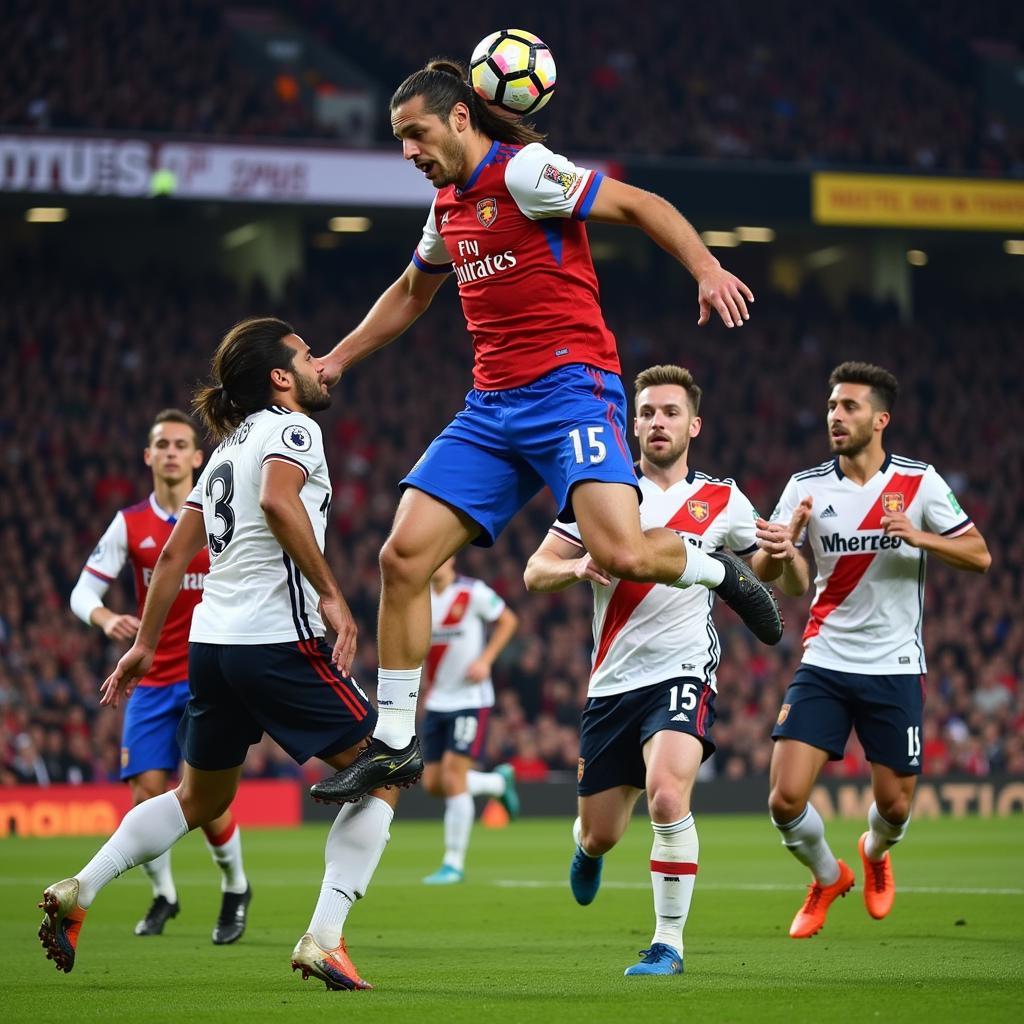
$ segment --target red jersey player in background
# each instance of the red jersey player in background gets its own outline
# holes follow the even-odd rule
[[[203,461],[195,422],[182,410],[165,409],[155,417],[144,454],[145,463],[152,469],[153,491],[144,501],[118,512],[88,560],[70,598],[73,612],[86,623],[100,627],[112,641],[133,641],[140,624],[138,616],[105,608],[102,598],[127,561],[133,568],[139,616],[143,607],[153,569],[193,485],[193,474]],[[189,696],[188,671],[188,640],[193,611],[202,598],[203,579],[209,570],[209,555],[205,547],[192,559],[161,634],[152,669],[127,702],[122,735],[121,778],[129,783],[135,805],[163,793],[182,759],[176,731]],[[222,906],[212,937],[215,944],[233,943],[244,933],[251,894],[243,866],[239,830],[229,810],[203,828],[209,850],[222,873]],[[144,918],[135,926],[136,935],[160,935],[167,920],[176,916],[180,909],[168,851],[141,866],[153,884],[153,901]]]
[[[786,847],[814,874],[807,898],[790,925],[790,937],[807,939],[822,929],[831,903],[854,885],[854,872],[833,854],[825,840],[823,820],[808,799],[825,762],[842,759],[851,728],[855,728],[871,767],[874,800],[858,847],[863,870],[864,899],[868,913],[877,920],[889,914],[895,893],[889,849],[905,836],[922,759],[921,731],[926,671],[922,633],[925,566],[928,552],[954,568],[985,573],[992,562],[985,541],[944,480],[931,465],[885,452],[883,437],[899,390],[896,378],[882,367],[847,361],[831,372],[827,422],[833,459],[790,478],[770,523],[760,520],[753,566],[765,579],[780,577],[783,590],[797,596],[809,587],[809,566],[793,544],[804,532],[816,560],[815,594],[803,638],[805,655],[785,695],[772,737],[775,741],[770,768],[770,813]]]
[[[700,325],[716,310],[728,327],[743,325],[753,295],[745,284],[722,268],[684,217],[665,199],[573,164],[542,145],[542,136],[521,122],[504,120],[488,110],[466,81],[465,70],[453,61],[435,60],[403,82],[391,99],[391,123],[406,158],[438,189],[411,264],[356,327],[324,360],[328,377],[335,377],[403,333],[426,309],[445,278],[454,272],[475,352],[474,385],[461,411],[406,476],[393,529],[381,552],[382,587],[379,626],[378,725],[368,749],[347,769],[313,787],[315,797],[349,801],[388,781],[411,781],[423,768],[414,730],[421,671],[430,643],[429,579],[440,565],[467,544],[490,545],[515,513],[545,484],[551,489],[563,521],[577,521],[588,552],[605,571],[624,580],[713,588],[763,641],[774,644],[781,636],[781,619],[770,593],[731,554],[701,552],[667,529],[641,530],[637,483],[626,437],[626,407],[614,337],[604,323],[584,219],[638,227],[679,261],[697,280]]]

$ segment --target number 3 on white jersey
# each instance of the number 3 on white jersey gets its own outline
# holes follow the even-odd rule
[[[607,448],[599,435],[603,434],[605,428],[601,426],[591,426],[586,428],[587,432],[587,452],[585,453],[580,427],[569,432],[569,436],[572,441],[577,464],[582,464],[587,461],[591,464],[598,464],[604,461],[607,455]]]

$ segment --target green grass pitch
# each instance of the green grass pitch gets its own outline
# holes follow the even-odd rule
[[[102,893],[83,929],[76,968],[70,976],[58,974],[37,945],[38,901],[43,885],[75,872],[99,844],[95,839],[0,841],[0,941],[4,967],[0,1001],[4,1022],[17,1021],[293,1021],[460,1022],[605,1021],[968,1022],[1020,1021],[1024,966],[1024,819],[917,821],[893,859],[899,889],[894,912],[883,923],[870,920],[862,904],[856,842],[862,823],[832,822],[828,833],[835,851],[855,868],[859,886],[833,906],[825,931],[801,943],[787,938],[788,925],[803,896],[804,870],[782,849],[766,818],[700,816],[701,867],[688,926],[684,977],[625,979],[621,972],[650,939],[652,912],[647,870],[650,830],[639,816],[622,844],[606,859],[605,884],[592,907],[576,907],[565,882],[571,842],[569,820],[523,820],[502,831],[475,829],[464,885],[429,889],[419,881],[440,862],[441,824],[397,821],[370,893],[352,912],[346,932],[353,959],[376,991],[337,994],[289,972],[289,951],[305,929],[319,885],[326,826],[245,833],[244,849],[254,894],[248,933],[236,947],[213,948],[208,937],[219,902],[218,876],[198,835],[185,838],[173,854],[183,911],[160,938],[135,938],[131,927],[149,903],[148,885],[137,869]]]

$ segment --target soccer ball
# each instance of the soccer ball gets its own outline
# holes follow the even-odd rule
[[[478,43],[473,52],[470,63],[470,81],[475,91],[489,104],[509,114],[522,116],[535,113],[549,101],[554,91],[556,76],[555,63],[550,51],[541,39],[528,31],[517,29],[502,29],[488,35]]]

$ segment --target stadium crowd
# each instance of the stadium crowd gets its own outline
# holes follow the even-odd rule
[[[151,486],[141,453],[152,415],[165,406],[186,406],[216,342],[232,321],[259,310],[280,313],[321,352],[354,323],[381,282],[365,274],[305,278],[276,303],[257,290],[244,295],[228,281],[175,279],[153,275],[117,279],[79,270],[73,278],[23,260],[7,272],[9,300],[0,305],[0,358],[9,388],[0,419],[0,784],[104,780],[118,777],[120,732],[116,713],[98,706],[98,686],[122,650],[72,617],[67,598],[85,559],[117,509],[143,498]],[[929,666],[925,748],[926,772],[1024,772],[1024,624],[1015,613],[1024,597],[1024,543],[1015,527],[1024,474],[1024,438],[1015,423],[1016,379],[1005,370],[1013,356],[1017,314],[1010,303],[927,309],[915,326],[902,326],[889,309],[861,301],[839,315],[809,294],[793,300],[763,294],[741,335],[697,329],[658,300],[655,283],[624,271],[604,289],[609,321],[618,334],[628,376],[653,362],[678,361],[691,367],[705,391],[703,432],[692,450],[691,464],[711,474],[735,477],[759,509],[769,512],[790,473],[827,458],[824,412],[827,372],[846,357],[879,361],[896,372],[905,389],[888,434],[893,451],[935,462],[985,534],[994,558],[986,577],[958,574],[934,562],[929,573],[925,629]],[[334,489],[327,553],[361,628],[356,676],[364,682],[375,679],[375,616],[379,590],[377,556],[397,503],[396,482],[460,404],[469,382],[470,343],[450,286],[405,339],[357,367],[338,387],[334,404],[322,420]],[[525,594],[521,569],[554,516],[547,493],[538,496],[492,549],[473,548],[461,556],[459,570],[489,582],[520,615],[520,630],[495,667],[499,706],[491,721],[487,760],[512,760],[523,779],[576,770],[578,714],[585,695],[591,645],[589,592],[581,586],[549,596]],[[727,611],[719,617],[723,646],[714,736],[720,748],[707,771],[732,778],[767,770],[770,728],[799,655],[806,601],[784,601],[787,633],[779,648],[761,648]],[[246,771],[259,776],[291,775],[298,770],[270,743],[252,751]],[[133,611],[132,585],[127,573],[106,595],[109,608]],[[855,740],[834,772],[861,775],[867,768]]]
[[[556,6],[525,0],[511,13],[496,0],[478,0],[454,28],[432,8],[391,0],[362,5],[326,0],[301,0],[293,4],[263,4],[331,46],[378,81],[381,97],[433,53],[467,57],[478,38],[510,21],[540,33],[555,51],[563,100],[540,114],[540,123],[568,152],[801,162],[815,165],[895,167],[1024,176],[1024,134],[988,100],[976,56],[994,34],[1004,48],[1019,47],[1024,25],[1008,4],[996,20],[961,4],[857,4],[828,0],[811,5],[785,0],[769,5],[727,0],[711,5],[650,5],[641,17],[623,17],[621,6],[572,0]],[[312,93],[328,83],[314,66],[280,74],[246,63],[231,28],[231,12],[212,0],[174,0],[151,8],[116,0],[97,5],[75,0],[13,0],[0,18],[9,47],[0,79],[0,125],[48,130],[145,131],[269,137],[324,137],[333,133],[316,122]],[[384,109],[376,123],[376,144],[392,142]]]

